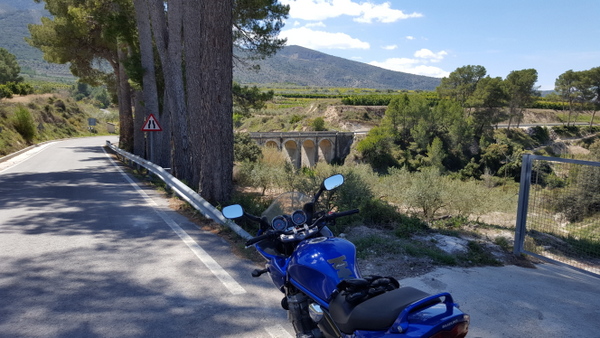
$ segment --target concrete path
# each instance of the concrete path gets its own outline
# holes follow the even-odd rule
[[[578,272],[570,268],[547,263],[537,265],[535,269],[513,266],[472,268],[468,269],[452,268],[443,268],[419,277],[404,279],[399,282],[404,286],[412,286],[431,293],[448,291],[461,306],[461,310],[471,315],[471,325],[468,337],[494,338],[499,337],[559,338],[570,337],[600,337],[600,278]]]

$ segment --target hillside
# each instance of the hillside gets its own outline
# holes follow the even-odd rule
[[[43,58],[42,52],[38,49],[30,46],[23,38],[29,37],[28,24],[39,23],[42,16],[48,15],[44,8],[44,4],[38,4],[31,0],[0,0],[0,37],[0,47],[4,48],[16,56],[23,73],[39,77],[68,78],[72,77],[67,65],[59,65],[46,62]]]
[[[239,66],[234,70],[234,79],[239,82],[245,84],[287,83],[302,86],[343,87],[356,88],[426,90],[433,90],[440,84],[440,79],[392,71],[362,63],[341,58],[298,46],[286,46],[274,56],[268,59],[256,62],[260,67],[260,71],[258,72]]]

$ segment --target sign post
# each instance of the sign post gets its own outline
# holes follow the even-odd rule
[[[145,132],[149,132],[162,131],[162,129],[158,122],[158,121],[153,114],[150,114],[146,120],[141,130]],[[154,144],[153,146],[154,140],[153,133],[149,134],[150,161],[155,163],[154,148]]]

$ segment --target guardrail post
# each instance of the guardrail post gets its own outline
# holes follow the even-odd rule
[[[523,251],[524,245],[524,240],[526,232],[527,210],[528,208],[532,169],[532,155],[524,153],[522,161],[522,167],[520,179],[520,185],[518,201],[518,207],[516,223],[514,246],[513,250],[514,254],[519,254]]]

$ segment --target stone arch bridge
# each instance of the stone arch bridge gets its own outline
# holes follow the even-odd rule
[[[284,154],[293,165],[297,168],[314,166],[317,162],[322,161],[329,163],[342,160],[349,154],[351,146],[354,140],[355,133],[348,132],[324,131],[322,132],[280,132],[250,133],[251,138],[260,146],[275,147]]]

